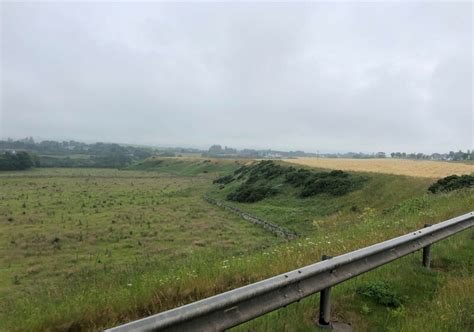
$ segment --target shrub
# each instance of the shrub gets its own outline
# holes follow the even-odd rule
[[[329,171],[328,176],[335,177],[343,178],[347,178],[349,177],[349,173],[347,173],[341,170],[334,170],[330,172]]]
[[[329,177],[326,177],[314,180],[305,184],[302,191],[300,195],[302,197],[307,197],[319,194],[324,193],[330,194],[336,196],[341,196],[351,191],[352,187],[352,181],[348,179],[327,176]]]
[[[310,171],[304,169],[300,169],[296,170],[297,169],[293,169],[287,173],[285,177],[285,182],[290,184],[296,187],[299,187],[303,185],[309,180],[310,180],[313,175]]]
[[[249,167],[249,176],[248,181],[253,182],[258,181],[256,180],[263,179],[270,180],[284,174],[287,170],[283,167],[274,163],[273,161],[268,160],[266,161],[262,161],[256,164]]]
[[[213,181],[213,183],[221,184],[225,184],[224,185],[232,182],[234,179],[232,175],[228,175],[219,178]]]
[[[227,197],[228,200],[246,203],[251,203],[256,202],[262,200],[267,197],[274,196],[278,191],[268,186],[260,185],[262,186],[243,184],[238,187],[235,191],[228,194]]]
[[[372,283],[361,286],[356,289],[357,294],[369,298],[378,304],[389,307],[397,308],[401,306],[402,302],[399,295],[386,283],[381,281],[377,281]]]
[[[474,186],[474,176],[468,175],[464,175],[460,176],[456,175],[453,175],[446,177],[439,180],[435,183],[431,185],[428,189],[431,193],[446,192]]]
[[[302,197],[307,197],[323,193],[329,194],[335,196],[342,196],[360,187],[360,186],[365,179],[358,176],[354,176],[340,170],[334,170],[336,171],[316,173],[304,184],[303,189],[300,195]]]
[[[236,175],[241,174],[246,172],[247,168],[246,166],[242,166],[240,167],[234,171],[234,175]]]
[[[310,170],[292,167],[285,167],[275,163],[272,160],[263,161],[247,166],[243,166],[236,170],[233,175],[228,175],[213,181],[223,186],[234,181],[238,181],[242,183],[232,192],[228,194],[227,199],[242,202],[255,202],[279,193],[275,188],[276,185],[288,184],[296,188],[302,188],[299,197],[308,197],[319,194],[324,193],[336,196],[340,196],[345,194],[358,188],[365,178],[358,176],[354,176],[340,170],[336,170],[329,172],[315,172]]]
[[[36,162],[37,157],[33,156],[28,153],[24,151],[19,151],[15,153],[7,152],[0,154],[0,170],[25,170],[37,165]]]

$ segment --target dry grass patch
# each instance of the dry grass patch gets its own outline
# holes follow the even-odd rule
[[[432,178],[439,178],[454,174],[461,175],[474,173],[474,165],[470,164],[455,163],[438,161],[430,161],[422,160],[418,161],[412,160],[388,159],[349,159],[317,158],[300,158],[296,159],[287,159],[286,161],[291,163],[321,168],[338,169],[352,171],[369,172],[384,173],[419,177]]]

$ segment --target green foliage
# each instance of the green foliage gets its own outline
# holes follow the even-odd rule
[[[289,171],[285,176],[285,181],[290,184],[296,187],[304,186],[306,182],[311,181],[311,179],[314,175],[314,173],[308,170],[304,169],[297,169],[293,167],[289,167]]]
[[[17,151],[16,153],[6,152],[2,155],[0,155],[0,170],[25,170],[30,168],[34,166],[39,166],[39,163],[37,157],[31,155],[27,152],[23,151]]]
[[[128,165],[132,162],[132,158],[130,156],[119,149],[115,150],[109,151],[102,155],[96,156],[92,158],[95,167],[118,168],[122,168]]]
[[[225,184],[224,185],[232,182],[234,179],[232,175],[228,175],[219,178],[213,181],[213,183],[221,184]]]
[[[303,198],[321,194],[327,194],[335,196],[341,196],[359,188],[365,179],[359,176],[355,176],[340,170],[328,172],[317,172],[299,168],[283,166],[272,161],[267,160],[237,169],[233,175],[228,175],[215,180],[215,182],[224,185],[231,183],[237,180],[244,181],[235,190],[227,195],[227,199],[239,202],[256,202],[275,195],[280,192],[274,188],[286,184],[296,188],[301,188],[299,197]]]
[[[145,159],[150,157],[155,150],[151,148],[120,145],[112,143],[100,143],[88,144],[72,141],[65,141],[61,142],[51,141],[43,141],[36,144],[32,138],[19,141],[0,141],[0,149],[25,150],[31,155],[31,160],[36,167],[77,167],[117,168],[122,168],[129,165],[134,161]],[[0,157],[0,169],[6,169],[4,158]],[[20,169],[11,167],[7,169]],[[34,157],[35,153],[39,157]]]
[[[395,292],[393,290],[391,286],[385,282],[381,281],[376,281],[371,283],[360,286],[356,289],[356,293],[371,299],[377,304],[389,307],[396,308],[401,307],[402,303],[400,296]]]
[[[270,180],[287,173],[288,169],[277,164],[270,160],[266,160],[250,166],[247,166],[249,173],[248,182],[255,182],[262,179],[266,180]]]
[[[456,190],[469,187],[474,186],[474,176],[468,175],[464,175],[460,176],[456,175],[452,175],[447,177],[446,177],[439,180],[435,183],[431,185],[428,189],[431,193],[447,192],[449,191]]]
[[[387,209],[383,209],[383,214],[388,215],[402,215],[408,213],[423,213],[428,205],[429,202],[426,194],[425,196],[417,197],[401,202]]]
[[[39,157],[41,164],[41,166],[46,168],[57,167],[66,168],[79,167],[83,168],[84,167],[94,167],[95,165],[94,161],[88,156],[83,156],[72,158],[69,156],[64,157],[60,156],[41,156]]]
[[[252,184],[244,183],[235,190],[235,191],[228,194],[227,197],[228,200],[246,203],[253,203],[259,201],[277,194],[278,192],[277,190],[269,186]]]
[[[0,331],[101,330],[289,271],[318,261],[322,254],[336,256],[421,228],[425,222],[435,223],[470,211],[474,205],[474,189],[441,195],[425,195],[430,180],[373,173],[362,189],[343,196],[318,195],[307,199],[298,199],[299,188],[284,184],[284,193],[254,204],[232,204],[272,222],[318,224],[300,239],[285,243],[277,242],[278,238],[224,210],[209,205],[201,197],[211,189],[222,198],[241,181],[230,182],[223,190],[211,184],[215,174],[201,175],[205,169],[225,171],[232,175],[239,165],[230,161],[226,164],[196,161],[179,164],[174,160],[164,160],[155,172],[120,171],[108,169],[53,169],[1,174],[0,235]],[[422,269],[419,255],[410,255],[334,287],[331,299],[335,314],[362,331],[472,331],[473,281],[473,244],[470,233],[465,232],[433,245],[433,269]],[[318,299],[316,295],[238,327],[237,331],[313,330]],[[353,296],[359,284],[371,284],[380,280],[390,280],[390,290],[404,304],[398,309],[374,304],[363,296]],[[404,201],[411,202],[399,205],[397,214],[381,212]],[[273,187],[285,178],[277,177],[270,181]],[[178,175],[183,174],[199,173],[193,177]],[[417,196],[423,198],[423,204],[415,201]],[[349,212],[353,205],[360,211]]]
[[[20,330],[25,331],[66,330],[55,318],[41,318],[35,315],[49,308],[55,312],[54,316],[67,324],[71,319],[81,326],[78,330],[100,330],[91,326],[84,327],[90,317],[84,312],[92,302],[99,303],[107,298],[110,288],[118,291],[111,297],[113,306],[122,306],[131,299],[130,293],[140,292],[140,283],[145,271],[156,288],[170,280],[206,273],[208,265],[231,256],[267,247],[283,240],[227,211],[209,204],[201,198],[212,184],[212,174],[194,177],[155,172],[76,168],[72,169],[42,169],[18,172],[1,172],[0,177],[0,285],[0,331]],[[28,305],[37,299],[41,309],[30,308],[25,311],[21,327],[3,325],[14,310],[21,316],[20,302]],[[112,317],[97,307],[92,315],[101,315],[108,320]],[[83,302],[74,308],[64,304],[67,300]],[[181,274],[180,268],[192,266],[192,270]],[[95,293],[88,306],[83,300]],[[219,166],[207,161],[202,167]],[[211,274],[208,280],[214,279]]]
[[[324,172],[315,174],[305,182],[301,193],[301,197],[307,197],[323,193],[326,193],[335,196],[341,196],[360,187],[362,183],[365,179],[361,177],[350,176],[349,174],[339,170],[335,170],[328,173]]]

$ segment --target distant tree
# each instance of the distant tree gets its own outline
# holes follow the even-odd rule
[[[143,149],[134,149],[132,152],[134,159],[140,160],[148,158],[152,156],[152,155],[150,152]]]
[[[33,166],[34,167],[39,167],[41,166],[40,159],[36,154],[32,154],[31,156],[30,154]]]
[[[0,155],[0,170],[23,170],[31,168],[34,164],[32,157],[30,154],[24,151],[20,151],[15,153],[10,152],[6,152],[2,155]]]
[[[16,166],[14,161],[10,152],[3,153],[5,154],[0,155],[0,170],[14,170]]]
[[[221,145],[212,145],[209,149],[209,151],[208,149],[209,154],[222,154],[223,150]]]
[[[236,154],[237,152],[237,150],[236,149],[225,146],[224,151],[225,154]]]
[[[18,169],[23,170],[30,168],[33,166],[33,162],[31,157],[27,152],[23,151],[20,151],[16,153],[16,156],[18,164]]]

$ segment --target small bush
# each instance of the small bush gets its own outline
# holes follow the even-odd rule
[[[270,180],[279,176],[287,172],[288,169],[274,163],[273,161],[268,160],[266,161],[262,161],[254,165],[250,166],[249,171],[249,177],[247,181],[254,182],[260,179]]]
[[[213,183],[218,184],[224,184],[224,185],[232,182],[234,179],[232,175],[228,175],[219,178],[213,181]]]
[[[302,197],[307,197],[319,194],[324,193],[330,194],[336,196],[341,196],[351,191],[352,187],[352,183],[349,179],[329,177],[326,177],[321,179],[317,179],[314,181],[306,183],[300,195]]]
[[[213,181],[223,186],[234,181],[242,181],[241,185],[228,195],[226,199],[242,202],[256,202],[279,192],[274,187],[287,184],[297,188],[302,188],[299,196],[302,198],[324,193],[336,196],[340,196],[359,188],[364,179],[359,176],[355,176],[340,170],[336,170],[329,172],[315,172],[310,170],[292,167],[287,167],[279,165],[271,160],[263,161],[247,166],[243,166],[236,170],[233,175],[228,175]]]
[[[249,169],[245,166],[242,166],[240,167],[234,171],[234,175],[237,175],[247,173],[245,172]]]
[[[356,290],[357,294],[364,296],[371,299],[376,303],[388,307],[397,308],[401,306],[402,302],[399,295],[391,289],[391,288],[386,282],[378,281],[358,287]]]
[[[428,189],[431,193],[447,192],[464,188],[468,188],[474,185],[474,176],[468,175],[464,175],[460,176],[456,175],[453,175],[446,177],[439,180],[435,183],[431,185]]]
[[[234,191],[228,194],[227,197],[228,200],[246,203],[251,203],[259,201],[276,194],[278,191],[268,186],[260,186],[244,184],[240,186]]]
[[[300,169],[296,170],[297,169],[293,169],[285,175],[285,182],[290,184],[296,187],[299,187],[303,185],[312,178],[313,174],[309,171],[304,169]]]

